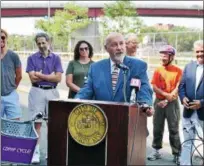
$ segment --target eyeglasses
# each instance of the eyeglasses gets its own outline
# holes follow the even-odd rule
[[[5,40],[7,38],[5,36],[1,36],[1,40]]]
[[[196,53],[203,53],[203,50],[197,50]]]
[[[79,48],[80,51],[84,51],[85,49],[87,52],[88,48],[89,47],[85,47],[83,48]]]

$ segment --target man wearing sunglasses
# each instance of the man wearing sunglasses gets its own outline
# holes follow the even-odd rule
[[[19,97],[16,91],[17,88],[22,78],[22,73],[21,62],[18,55],[14,52],[9,49],[8,50],[7,44],[8,34],[5,30],[1,29],[1,117],[14,120],[20,120],[22,114],[19,101]]]
[[[203,135],[204,115],[204,61],[204,57],[203,40],[199,40],[194,43],[194,51],[196,59],[196,61],[193,61],[186,65],[184,71],[181,83],[179,87],[179,95],[182,105],[183,103],[184,108],[183,117],[182,122],[183,120],[183,129],[184,141],[186,141],[183,145],[182,147],[181,158],[181,165],[191,165],[191,158],[193,155],[194,148],[193,145],[193,141],[188,141],[186,140],[194,139],[196,135],[197,136],[203,139]],[[202,154],[202,158],[203,156],[203,152],[199,152]]]

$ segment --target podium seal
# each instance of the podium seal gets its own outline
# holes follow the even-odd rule
[[[84,146],[93,146],[98,144],[103,140],[107,133],[108,125],[107,117],[101,108],[95,105],[91,104],[80,104],[73,109],[69,116],[68,121],[68,129],[70,134],[75,141],[80,144]]]

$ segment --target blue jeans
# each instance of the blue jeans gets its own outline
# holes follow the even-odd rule
[[[12,119],[21,118],[22,114],[22,112],[20,106],[19,100],[19,96],[16,91],[15,89],[14,91],[9,94],[10,95],[5,96],[1,96],[1,117],[7,118],[8,119]]]
[[[190,118],[182,118],[183,124],[183,129],[184,141],[185,141],[182,146],[181,156],[180,161],[180,165],[191,165],[191,159],[193,156],[197,151],[203,156],[202,144],[203,134],[203,126],[204,122],[200,120],[199,119],[195,110],[193,114]],[[196,143],[202,145],[200,149],[195,150],[194,146],[192,145],[199,146],[194,144]],[[201,141],[191,141],[191,139],[195,139],[197,135],[202,138],[200,140],[199,138],[197,139]]]

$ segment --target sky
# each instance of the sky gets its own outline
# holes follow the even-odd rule
[[[41,18],[39,17],[21,17],[17,18],[1,18],[1,28],[5,29],[11,34],[30,35],[37,32],[37,31],[34,26],[36,20]],[[158,23],[169,24],[173,24],[179,26],[184,26],[192,28],[196,28],[203,29],[203,19],[201,18],[185,18],[157,17],[140,17],[144,22],[145,24],[150,26]],[[145,5],[151,4],[153,6],[159,6],[157,5],[164,6],[168,6],[168,5],[177,7],[178,6],[186,5],[191,6],[191,5],[203,7],[203,2],[201,1],[177,1],[175,5],[175,1],[135,1],[135,3]],[[25,1],[2,1],[2,6],[5,4],[9,5],[14,3],[17,4],[25,4]],[[33,4],[33,3],[37,4],[44,3],[48,3],[48,1],[27,1],[26,4]],[[106,2],[107,4],[107,1],[98,1],[100,2],[95,1],[94,3],[96,4],[100,4]],[[52,1],[49,3],[67,3],[64,1],[60,1],[56,2]],[[89,3],[91,2],[89,1],[83,1],[84,4]],[[79,1],[77,1],[77,3],[82,3]],[[26,27],[24,28],[22,30],[22,27]],[[14,27],[15,24],[15,29]]]

